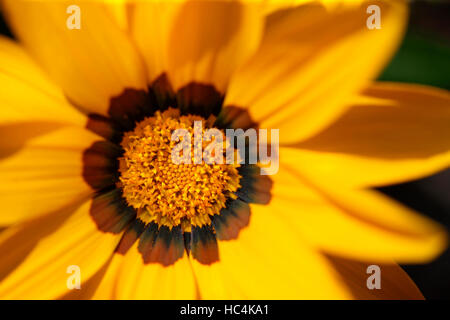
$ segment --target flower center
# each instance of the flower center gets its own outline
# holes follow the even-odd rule
[[[221,209],[225,207],[226,200],[238,198],[235,193],[240,187],[239,182],[241,178],[238,171],[239,164],[208,164],[203,161],[199,164],[194,159],[194,121],[202,121],[202,137],[206,129],[211,128],[216,118],[211,117],[206,120],[200,116],[186,115],[181,116],[178,109],[170,108],[163,112],[157,111],[154,116],[145,119],[137,124],[134,130],[124,134],[121,144],[124,151],[123,157],[119,158],[121,175],[119,185],[128,204],[137,210],[138,218],[146,223],[155,222],[160,226],[164,225],[170,228],[181,225],[183,231],[190,232],[191,226],[199,226],[206,225],[211,223],[210,217],[220,213]],[[172,140],[172,133],[177,129],[185,129],[191,134],[191,164],[177,164],[172,161],[171,153],[178,142]]]

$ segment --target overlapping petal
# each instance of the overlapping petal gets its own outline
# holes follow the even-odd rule
[[[370,187],[386,185],[408,181],[432,174],[450,166],[450,95],[447,91],[418,85],[386,83],[375,83],[363,92],[344,115],[321,133],[303,142],[296,144],[297,152],[297,161],[307,165],[309,170],[322,179],[334,179],[345,185],[356,187]]]
[[[45,74],[18,43],[4,37],[0,36],[0,126],[22,123],[41,122],[49,122],[63,124],[69,124],[84,125],[86,121],[85,116],[68,103],[63,94],[60,88],[49,80]]]
[[[16,233],[10,232],[10,237],[2,237],[1,255],[4,257],[14,253],[18,248],[26,247],[30,245],[34,236],[29,237],[23,236],[24,231],[34,231],[41,236],[40,240],[26,256],[26,258],[7,275],[0,284],[0,294],[2,298],[19,299],[55,299],[69,292],[67,284],[70,275],[67,271],[69,266],[76,266],[80,268],[81,282],[87,281],[100,270],[110,257],[120,238],[114,235],[104,233],[99,231],[89,215],[89,203],[84,203],[72,214],[68,217],[63,217],[63,222],[59,219],[60,224],[56,229],[48,231],[49,227],[45,223],[48,219],[39,219],[16,228]],[[22,232],[22,237],[16,237],[16,245],[4,246],[5,242],[18,232]],[[15,259],[5,259],[5,264],[13,263]],[[42,232],[41,228],[49,234]]]
[[[93,284],[96,286],[95,291],[93,295],[89,297],[95,300],[109,300],[117,298],[116,288],[118,281],[118,277],[121,266],[123,264],[124,256],[119,254],[114,254],[110,263],[108,264],[107,269],[101,280],[99,284]]]
[[[70,1],[44,1],[4,0],[3,6],[6,17],[14,32],[33,56],[63,89],[65,93],[76,105],[88,111],[106,114],[110,99],[122,93],[125,88],[142,89],[146,87],[146,79],[144,69],[138,53],[127,35],[112,16],[110,10],[101,3],[89,1],[78,2],[81,16],[80,29],[69,29],[67,23],[70,13],[66,14],[67,7],[74,4]]]
[[[298,6],[303,4],[313,2],[310,0],[261,0],[264,10],[266,14],[270,14],[278,10],[281,10]],[[315,0],[319,2],[327,8],[330,9],[337,9],[345,7],[343,6],[355,5],[364,2],[364,0]]]
[[[135,299],[139,300],[146,299],[196,299],[198,295],[194,276],[186,254],[173,265],[165,267],[157,263],[149,264],[144,264],[142,256],[138,251],[136,243],[127,253],[123,259],[123,263],[120,266],[117,275],[117,279],[114,296],[118,299]]]
[[[73,126],[61,127],[53,125],[35,123],[27,126],[22,124],[0,128],[2,139],[0,153],[0,200],[4,209],[0,212],[0,225],[8,225],[37,216],[55,211],[73,202],[85,200],[94,192],[83,179],[83,152],[95,141],[99,139],[96,135],[82,128]]]
[[[7,40],[0,40],[0,99],[8,107],[0,112],[0,175],[0,199],[5,206],[0,218],[0,225],[17,224],[0,233],[0,255],[8,262],[0,267],[0,293],[2,297],[19,298],[218,299],[259,298],[263,299],[322,298],[332,299],[353,297],[339,280],[339,273],[352,291],[354,297],[371,298],[372,294],[364,291],[362,263],[335,257],[325,258],[323,252],[367,262],[385,263],[388,298],[421,298],[420,293],[404,272],[392,262],[426,262],[441,252],[448,241],[441,227],[382,195],[362,188],[410,179],[432,173],[449,165],[449,94],[424,88],[387,84],[371,86],[355,106],[350,98],[377,74],[392,53],[403,30],[407,9],[402,1],[377,1],[383,11],[383,30],[367,30],[365,22],[365,8],[354,4],[335,11],[327,11],[316,5],[305,5],[268,16],[259,52],[253,56],[262,38],[264,13],[280,7],[277,3],[265,10],[253,1],[182,1],[133,3],[126,13],[121,0],[113,7],[91,2],[80,2],[83,16],[82,30],[67,30],[64,12],[70,2],[34,3],[4,0],[4,7],[15,32],[37,60],[77,106],[90,112],[107,113],[110,99],[129,87],[141,89],[166,71],[176,90],[193,81],[213,85],[225,93],[231,77],[225,104],[246,108],[251,118],[265,128],[280,128],[282,143],[297,143],[281,150],[281,170],[274,178],[273,196],[268,206],[253,205],[250,225],[243,229],[236,240],[220,241],[220,262],[204,265],[186,255],[169,267],[144,263],[135,245],[124,255],[112,254],[121,236],[100,232],[89,214],[89,203],[80,204],[93,193],[82,177],[82,154],[98,137],[78,126],[67,126],[67,123],[84,124],[85,118],[71,108],[64,96],[21,49]],[[84,290],[74,293],[67,290],[67,268],[71,264],[82,269]],[[127,34],[129,28],[145,60],[145,67]],[[318,135],[312,136],[338,117],[337,122]]]
[[[192,260],[195,274],[198,282],[201,298],[206,299],[343,299],[351,297],[344,286],[340,285],[335,274],[325,258],[301,236],[288,220],[272,210],[270,206],[253,205],[250,225],[242,230],[237,240],[219,241],[220,262],[208,266],[199,264],[196,260]]]
[[[333,180],[317,180],[304,170],[307,164],[298,165],[295,150],[282,149],[280,156],[282,162],[279,173],[274,177],[273,198],[268,206],[280,216],[290,221],[303,236],[317,248],[330,253],[369,262],[413,262],[422,263],[427,262],[443,251],[447,244],[447,238],[445,230],[437,224],[400,204],[375,191],[346,188],[339,184],[335,184]]]
[[[174,88],[178,89],[194,81],[200,83],[213,85],[223,93],[225,90],[231,74],[235,69],[254,53],[259,43],[263,27],[263,20],[261,7],[257,2],[249,1],[240,2],[235,1],[153,1],[132,3],[131,16],[133,37],[145,59],[150,82],[163,73],[167,72]]]
[[[246,108],[253,122],[258,123],[260,127],[280,129],[280,142],[285,143],[298,141],[314,134],[334,120],[348,108],[346,100],[365,86],[368,81],[377,75],[393,53],[403,32],[407,13],[406,4],[402,1],[377,1],[383,14],[382,29],[368,30],[366,23],[367,15],[365,6],[353,5],[341,10],[328,10],[317,4],[309,4],[275,13],[267,18],[265,33],[259,51],[232,77],[225,101],[225,106]],[[239,124],[241,119],[237,117],[233,122]],[[249,116],[243,112],[242,117]],[[226,118],[227,109],[224,112]]]

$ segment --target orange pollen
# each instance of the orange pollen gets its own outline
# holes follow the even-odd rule
[[[119,158],[121,175],[119,185],[128,204],[136,209],[138,213],[138,218],[146,223],[153,222],[170,227],[181,225],[183,231],[190,231],[191,225],[200,226],[211,223],[210,217],[220,213],[221,209],[225,207],[226,199],[236,199],[235,193],[240,187],[240,176],[237,169],[240,164],[208,164],[203,161],[199,164],[195,164],[193,157],[194,141],[194,121],[203,121],[202,131],[204,135],[206,129],[211,128],[215,120],[213,116],[206,120],[200,116],[186,115],[181,116],[178,109],[170,108],[163,112],[157,111],[154,116],[145,119],[137,124],[133,131],[125,133],[121,145],[124,151],[123,157]],[[171,153],[177,142],[171,139],[173,131],[181,128],[188,130],[191,135],[191,151],[192,159],[191,164],[177,164],[172,162]]]

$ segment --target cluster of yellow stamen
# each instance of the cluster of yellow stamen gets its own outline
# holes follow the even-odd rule
[[[199,164],[194,163],[194,121],[203,121],[202,134],[213,125],[215,118],[211,117],[207,120],[201,117],[192,115],[180,116],[179,110],[171,108],[163,112],[156,112],[154,116],[147,118],[136,125],[135,130],[125,134],[121,144],[124,150],[124,155],[120,159],[120,186],[129,205],[137,209],[138,217],[146,223],[153,221],[159,224],[171,227],[181,225],[184,231],[189,231],[191,225],[198,226],[210,223],[210,217],[219,213],[224,206],[227,198],[235,198],[234,192],[240,187],[239,182],[240,178],[237,168],[239,164],[208,164],[203,161]],[[171,139],[173,131],[177,129],[187,129],[191,135],[191,164],[177,164],[172,161],[171,154],[174,147],[178,142]],[[202,148],[209,143],[202,141]]]

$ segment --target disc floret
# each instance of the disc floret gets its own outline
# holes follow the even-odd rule
[[[213,126],[215,120],[213,116],[206,120],[200,116],[190,115],[181,115],[178,109],[170,108],[163,112],[157,111],[154,116],[149,117],[138,123],[133,131],[125,133],[121,145],[124,151],[123,157],[119,158],[121,176],[119,185],[128,204],[137,210],[139,218],[146,223],[153,222],[170,227],[181,225],[184,231],[189,231],[191,226],[202,226],[211,222],[210,218],[224,208],[227,199],[236,199],[235,193],[240,187],[239,183],[240,179],[238,171],[239,164],[208,164],[204,161],[196,165],[194,160],[189,164],[175,164],[171,158],[171,153],[177,142],[171,140],[172,132],[177,129],[187,129],[191,135],[192,147],[193,150],[194,121],[203,121],[204,125],[203,132]]]

